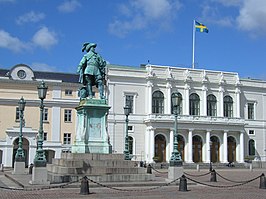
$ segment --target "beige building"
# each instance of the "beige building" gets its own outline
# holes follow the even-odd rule
[[[243,163],[247,159],[255,159],[259,161],[266,161],[266,121],[264,107],[266,107],[266,81],[239,78],[237,73],[173,67],[167,66],[144,65],[140,67],[128,67],[113,65],[108,65],[107,72],[107,82],[106,95],[111,108],[108,115],[108,132],[113,153],[123,153],[125,132],[125,117],[123,108],[127,103],[131,108],[128,130],[129,134],[129,148],[134,160],[169,162],[173,150],[174,118],[172,111],[171,96],[178,93],[182,98],[178,119],[178,129],[179,149],[182,154],[182,158],[186,163],[233,162]],[[43,145],[49,163],[53,157],[60,157],[61,153],[71,151],[71,146],[75,140],[76,118],[75,108],[79,101],[78,90],[80,86],[77,75],[69,74],[34,71],[28,66],[20,64],[10,69],[0,69],[0,161],[7,166],[13,166],[15,152],[17,148],[19,128],[18,111],[18,101],[23,96],[26,101],[23,145],[26,155],[26,165],[32,163],[35,155],[36,147],[36,136],[38,132],[40,115],[37,87],[41,80],[45,81],[48,87],[48,92],[45,100],[44,127],[45,140]]]

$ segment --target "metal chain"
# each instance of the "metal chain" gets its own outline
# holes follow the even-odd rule
[[[58,185],[44,187],[34,188],[25,188],[9,187],[0,186],[0,189],[14,190],[25,191],[32,191],[45,190],[50,189],[63,188],[69,185],[80,181],[78,180],[79,181],[74,181]]]
[[[237,181],[231,180],[222,176],[218,173],[216,172],[217,175],[223,179],[230,182],[237,183],[244,183],[248,181]]]
[[[211,173],[212,172],[210,172],[203,174],[197,175],[191,174],[184,172],[184,174],[185,174],[192,177],[200,177],[205,176]]]
[[[118,191],[131,192],[144,192],[157,189],[161,188],[165,186],[168,186],[173,183],[180,179],[181,178],[178,178],[170,182],[163,185],[158,186],[150,188],[144,189],[125,189],[117,188],[106,185],[100,183],[95,181],[88,178],[87,178],[89,181],[103,187],[111,189]]]
[[[244,185],[253,181],[256,180],[261,177],[261,175],[255,178],[239,184],[231,185],[217,185],[209,184],[197,181],[188,177],[186,177],[187,179],[192,181],[193,182],[203,185],[211,187],[220,188],[230,188]]]
[[[164,172],[162,172],[158,170],[151,166],[152,169],[158,173],[164,174],[168,173],[168,171]]]

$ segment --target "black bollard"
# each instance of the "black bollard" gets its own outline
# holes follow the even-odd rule
[[[179,190],[179,191],[183,191],[184,192],[188,191],[187,188],[187,180],[185,176],[186,175],[182,175],[180,179]]]
[[[80,192],[81,195],[88,195],[89,193],[89,185],[88,178],[85,176],[84,176],[81,181],[81,185]]]
[[[262,189],[266,189],[266,182],[264,173],[262,173],[262,175],[260,177],[260,187],[258,188]]]
[[[216,172],[217,171],[213,170],[212,169],[211,174],[210,182],[217,182],[216,173]]]
[[[149,164],[147,168],[147,173],[152,174],[152,168],[150,164]]]

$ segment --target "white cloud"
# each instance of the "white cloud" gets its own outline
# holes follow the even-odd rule
[[[10,50],[14,52],[19,52],[23,50],[28,49],[30,48],[30,44],[26,43],[22,41],[16,37],[12,36],[7,32],[3,30],[0,30],[0,46],[1,48],[5,48]]]
[[[47,49],[54,45],[58,43],[57,36],[56,38],[56,33],[51,31],[46,27],[43,27],[35,33],[32,39],[32,40],[34,44],[43,48]]]
[[[148,29],[152,26],[156,26],[158,30],[166,30],[170,27],[172,22],[181,6],[180,0],[135,0],[133,1],[128,1],[131,3],[126,4],[122,4],[119,6],[120,12],[124,20],[122,20],[120,16],[118,19],[114,19],[112,23],[109,24],[109,32],[117,36],[123,37],[130,32],[135,30],[139,30]]]
[[[77,8],[81,7],[81,3],[80,5],[79,1],[75,0],[69,0],[65,1],[61,4],[58,6],[58,10],[61,12],[67,13],[74,12]]]
[[[27,23],[34,22],[34,23],[39,21],[45,18],[45,14],[43,13],[37,13],[33,11],[29,11],[31,12],[25,13],[25,14],[18,17],[16,21],[17,23],[17,24],[21,25],[25,23]]]
[[[240,13],[236,20],[237,22],[238,27],[240,30],[249,31],[254,35],[262,34],[266,33],[266,1],[264,0],[245,0],[243,5],[240,9],[239,13]]]
[[[217,6],[214,6],[212,5],[207,4],[203,6],[202,14],[202,18],[205,24],[205,25],[212,24],[216,24],[220,26],[228,27],[233,26],[235,22],[234,21],[233,17],[229,16],[221,16],[219,10]]]
[[[225,6],[238,6],[242,4],[243,0],[212,0],[213,2],[217,2],[223,4]]]

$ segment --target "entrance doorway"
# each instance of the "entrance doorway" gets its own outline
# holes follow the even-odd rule
[[[193,161],[194,163],[201,162],[202,162],[202,140],[200,136],[196,135],[197,136],[193,136]]]
[[[184,148],[185,144],[183,136],[179,135],[178,136],[177,138],[178,142],[178,150],[181,154],[181,157],[184,162]]]
[[[155,148],[154,161],[157,162],[166,162],[166,140],[164,136],[160,134],[155,136]]]
[[[215,136],[213,136],[210,138],[211,142],[210,148],[211,152],[211,162],[215,163],[220,161],[219,158],[219,152],[220,144],[219,139]]]
[[[22,148],[24,152],[25,158],[25,167],[28,167],[28,162],[29,146],[29,142],[26,138],[22,138]],[[19,138],[18,138],[14,140],[13,145],[13,153],[12,166],[14,169],[15,157],[18,147]]]
[[[236,159],[236,141],[234,137],[230,136],[227,138],[228,146],[228,162],[234,162]]]

